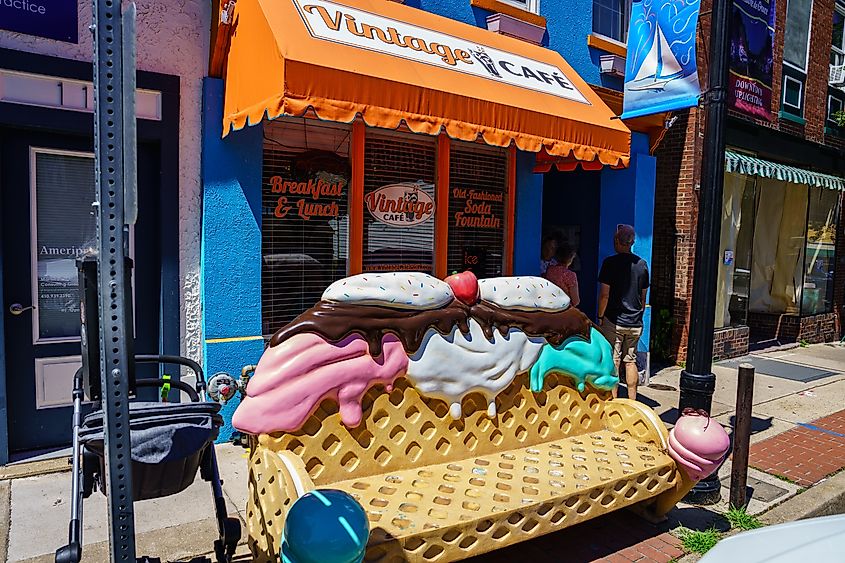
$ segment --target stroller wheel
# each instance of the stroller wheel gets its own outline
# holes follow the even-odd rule
[[[239,542],[241,538],[241,523],[239,519],[235,518],[226,518],[224,526],[224,538],[227,561],[229,561],[233,558]]]
[[[229,563],[229,558],[227,557],[226,550],[222,541],[218,539],[214,541],[214,551],[215,555],[216,563]]]

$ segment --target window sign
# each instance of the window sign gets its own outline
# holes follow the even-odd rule
[[[34,148],[31,155],[32,247],[33,270],[38,274],[34,276],[33,303],[36,307],[33,330],[35,341],[74,340],[80,336],[80,306],[76,259],[96,246],[96,224],[92,204],[95,198],[94,158],[92,154],[51,151]]]
[[[326,286],[347,274],[348,208],[350,170],[348,159],[344,156],[320,150],[292,154],[268,142],[264,149],[263,172],[264,177],[262,227],[262,334],[271,334],[318,301]],[[324,129],[326,136],[343,134],[343,130]]]
[[[72,43],[78,43],[78,6],[76,0],[0,0],[0,29]]]

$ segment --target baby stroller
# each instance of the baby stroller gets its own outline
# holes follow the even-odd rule
[[[135,363],[176,364],[187,367],[196,373],[196,386],[192,387],[184,382],[165,379],[136,379],[136,388],[150,387],[159,388],[167,385],[188,395],[190,403],[174,403],[137,401],[130,403],[130,428],[133,501],[159,498],[181,492],[193,483],[198,469],[202,478],[210,482],[219,536],[214,545],[215,563],[229,563],[241,536],[240,520],[228,517],[213,444],[222,423],[220,404],[206,401],[206,384],[202,370],[196,362],[179,356],[135,355]],[[82,418],[83,384],[83,368],[79,369],[74,378],[72,506],[69,530],[69,543],[56,551],[55,563],[79,563],[82,555],[82,499],[89,497],[95,488],[106,494],[103,411],[97,410]],[[153,562],[158,559],[142,558],[141,561]]]

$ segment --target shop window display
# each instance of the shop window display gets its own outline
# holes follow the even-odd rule
[[[833,311],[833,287],[836,239],[836,223],[839,213],[840,195],[838,191],[814,187],[810,189],[809,200],[806,245],[804,253],[804,278],[801,309],[802,314],[817,314]]]

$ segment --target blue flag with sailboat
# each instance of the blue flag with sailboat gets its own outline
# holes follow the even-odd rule
[[[697,105],[700,94],[696,56],[696,37],[700,0],[633,0],[628,38],[623,108],[623,119],[686,108]]]

